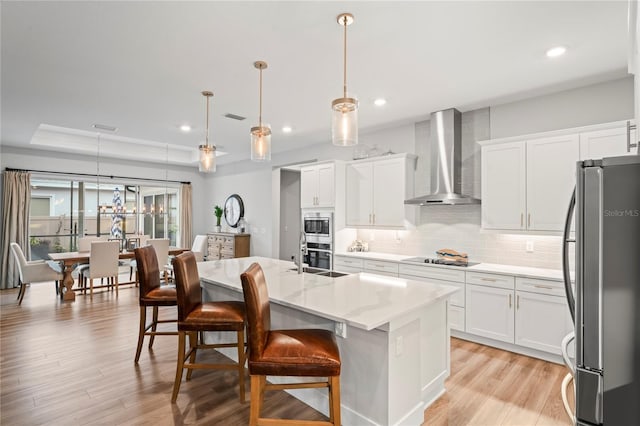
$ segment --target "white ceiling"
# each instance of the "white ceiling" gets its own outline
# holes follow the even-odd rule
[[[270,66],[264,73],[263,120],[273,126],[273,153],[330,140],[330,101],[342,95],[342,29],[335,20],[339,12],[353,12],[356,22],[348,28],[348,90],[360,98],[360,131],[425,119],[430,112],[450,107],[466,110],[547,92],[626,76],[627,32],[627,0],[622,1],[454,2],[413,1],[361,2],[106,2],[2,2],[1,143],[20,146],[28,145],[40,123],[91,132],[93,122],[116,126],[120,137],[195,148],[204,139],[205,103],[201,90],[213,90],[211,140],[230,154],[221,158],[221,164],[249,158],[249,128],[256,124],[258,112],[258,71],[252,66],[255,60],[266,60]],[[545,57],[545,50],[558,44],[569,47],[566,56],[552,60]],[[226,112],[246,116],[248,120],[236,121],[222,117]],[[194,126],[194,131],[185,135],[177,127],[185,122]],[[372,106],[376,97],[384,97],[389,101],[383,108]],[[291,135],[280,132],[283,124],[294,127]]]

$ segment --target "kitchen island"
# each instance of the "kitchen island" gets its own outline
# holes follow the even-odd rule
[[[250,257],[204,262],[198,264],[205,300],[243,300],[240,273],[254,262],[259,263],[264,271],[270,296],[272,328],[319,328],[336,331],[342,361],[341,380],[342,421],[344,425],[417,425],[422,423],[424,410],[444,392],[444,382],[449,374],[449,334],[447,306],[449,296],[456,291],[456,287],[364,273],[351,274],[336,278],[306,273],[298,274],[292,262],[260,257]],[[293,395],[328,416],[327,392],[312,389],[289,391]],[[269,377],[273,383],[282,382],[282,377]],[[224,354],[234,359],[233,350]],[[221,337],[208,335],[207,340]]]

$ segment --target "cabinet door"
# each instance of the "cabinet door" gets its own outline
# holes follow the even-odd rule
[[[370,162],[358,164],[351,164],[346,167],[346,225],[370,225],[372,222],[372,213],[373,201],[372,197],[373,173],[373,164]]]
[[[527,142],[527,209],[526,224],[528,230],[545,231],[563,231],[566,213],[575,183],[576,163],[579,158],[579,138],[577,134],[532,140]]]
[[[332,162],[327,164],[322,164],[317,166],[317,190],[316,207],[334,207],[335,191],[335,166]]]
[[[375,226],[404,227],[404,208],[405,186],[405,163],[404,159],[394,159],[387,161],[379,161],[374,163],[373,172],[373,214],[372,221]]]
[[[313,167],[301,168],[301,208],[316,207],[316,200],[318,189],[318,170],[315,166]]]
[[[627,142],[627,131],[626,127],[610,129],[581,133],[579,136],[580,140],[580,160],[595,159],[601,159],[605,157],[628,155],[635,155],[637,151],[634,149],[628,149]],[[637,140],[636,136],[637,134],[635,130],[631,131],[631,143]]]
[[[556,296],[516,291],[515,344],[555,354],[561,354],[561,341],[573,328],[565,298]]]
[[[513,291],[505,289],[466,284],[466,316],[465,320],[466,328],[466,332],[493,339],[510,343],[514,343],[514,328]]]
[[[524,218],[526,207],[526,151],[524,142],[513,142],[482,147],[481,167],[482,215],[482,228],[489,229],[524,230]]]

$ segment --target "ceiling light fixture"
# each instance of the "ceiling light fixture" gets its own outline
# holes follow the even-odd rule
[[[215,172],[216,170],[216,164],[215,153],[216,149],[215,145],[209,145],[209,104],[210,99],[213,95],[213,93],[209,91],[203,91],[202,94],[206,99],[206,137],[204,145],[199,145],[199,149],[200,153],[199,158],[199,171],[204,173]]]
[[[95,122],[92,126],[93,128],[106,131],[112,132],[116,132],[118,129],[117,127],[113,126],[96,123]]]
[[[262,124],[262,71],[268,67],[267,63],[263,61],[256,61],[253,66],[259,70],[259,121],[258,126],[251,128],[251,160],[257,162],[271,161],[271,130],[269,124]]]
[[[546,56],[550,58],[555,58],[564,55],[566,52],[566,48],[563,46],[558,46],[550,49],[546,51]]]
[[[358,118],[357,114],[358,106],[358,100],[354,97],[348,97],[347,92],[347,26],[354,22],[354,18],[352,14],[348,13],[342,13],[337,18],[337,22],[344,27],[344,67],[343,72],[344,76],[343,85],[343,97],[332,100],[332,141],[334,145],[343,146],[351,146],[358,144]]]
[[[191,126],[187,124],[184,124],[179,127],[181,131],[186,133],[191,131]]]
[[[374,100],[374,104],[377,106],[382,106],[386,104],[387,100],[383,98],[379,98]]]
[[[291,133],[292,131],[292,127],[288,126],[283,126],[282,128],[282,132],[285,133]]]

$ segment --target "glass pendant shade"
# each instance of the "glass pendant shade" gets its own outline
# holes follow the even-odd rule
[[[358,103],[356,98],[337,98],[332,103],[332,144],[339,146],[352,146],[358,144]]]
[[[251,128],[251,160],[256,162],[271,161],[271,130],[269,125],[265,123],[261,123],[264,125]]]
[[[216,170],[216,165],[215,150],[213,146],[207,145],[199,145],[199,171],[204,173],[215,172]]]

